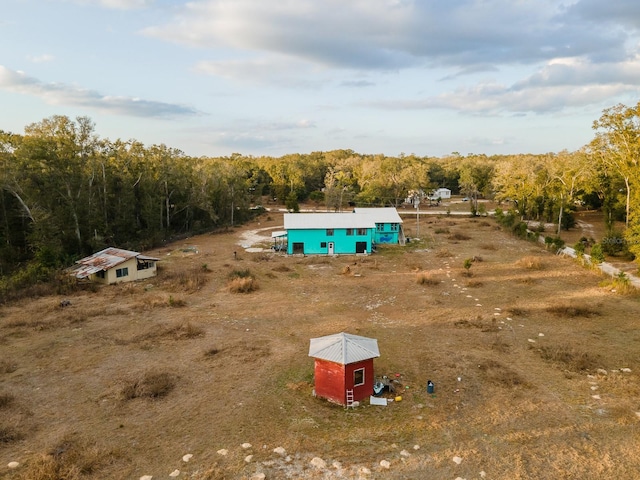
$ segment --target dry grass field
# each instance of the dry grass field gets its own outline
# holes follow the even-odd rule
[[[282,226],[282,214],[268,212],[254,223],[227,233],[195,237],[148,253],[162,258],[159,276],[151,280],[23,301],[0,308],[0,478],[13,480],[182,478],[197,479],[365,478],[404,479],[637,479],[640,471],[640,341],[638,296],[618,294],[600,285],[601,275],[500,230],[493,220],[448,216],[420,218],[420,238],[403,247],[387,247],[370,256],[292,257],[244,250],[243,231],[259,229],[269,247],[269,232]],[[364,405],[350,411],[313,397],[313,360],[307,356],[310,338],[343,331],[378,339],[381,356],[375,360],[376,374],[398,378],[402,399],[385,407]],[[425,391],[428,378],[436,384],[433,395]],[[415,230],[415,221],[407,217],[405,228]],[[72,303],[61,308],[63,298]]]

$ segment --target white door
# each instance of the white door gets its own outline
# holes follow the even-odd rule
[[[328,255],[334,255],[334,242],[328,242]]]

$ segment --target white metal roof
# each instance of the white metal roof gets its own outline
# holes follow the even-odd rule
[[[354,208],[356,214],[371,215],[377,223],[403,223],[401,218],[397,211],[395,207],[369,207],[365,208],[359,207]]]
[[[375,221],[368,215],[360,215],[351,212],[347,213],[284,213],[284,224],[285,230],[300,229],[352,228],[375,228]]]
[[[373,358],[380,356],[377,340],[365,337],[350,334],[342,332],[342,333],[316,338],[310,340],[309,356],[345,365]]]

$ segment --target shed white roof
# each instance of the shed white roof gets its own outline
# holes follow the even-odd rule
[[[375,222],[373,218],[368,215],[360,215],[351,212],[347,213],[284,213],[284,226],[285,230],[300,229],[353,228],[375,228]]]
[[[310,340],[309,356],[345,365],[381,356],[380,355],[377,340],[365,337],[350,334],[342,332],[342,333],[316,338]]]
[[[356,214],[371,215],[377,223],[402,223],[402,220],[396,209],[392,207],[369,207],[365,208],[359,207],[354,208]]]

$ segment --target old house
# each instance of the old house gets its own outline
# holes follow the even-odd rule
[[[342,332],[342,333],[316,338],[310,340],[309,356],[315,358],[314,370],[315,390],[316,396],[347,406],[354,401],[359,401],[372,395],[374,382],[373,359],[380,356],[377,340]]]
[[[143,255],[137,252],[110,247],[92,255],[76,261],[76,265],[68,269],[68,273],[79,279],[87,279],[105,284],[109,284],[139,280],[156,276],[157,272],[157,263],[160,259]]]

